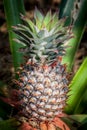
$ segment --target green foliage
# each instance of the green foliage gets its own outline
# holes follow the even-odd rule
[[[12,27],[13,25],[17,25],[17,24],[21,23],[20,17],[20,13],[25,14],[24,3],[23,5],[23,0],[18,1],[20,0],[4,0],[4,6],[5,12],[7,23],[9,34],[10,46],[13,58],[13,59],[15,70],[17,69],[17,66],[18,68],[23,61],[22,56],[23,55],[19,53],[18,50],[18,49],[22,46],[18,44],[14,41],[12,40],[17,37],[14,33],[13,34]]]
[[[69,45],[72,47],[68,48],[67,47],[67,52],[65,57],[64,55],[63,62],[66,63],[67,63],[68,67],[68,69],[67,67],[68,71],[71,71],[72,68],[74,63],[74,58],[76,53],[82,37],[84,32],[87,21],[87,5],[86,7],[87,3],[87,0],[84,0],[80,1],[80,10],[79,8],[75,18],[74,19],[73,24],[74,24],[72,28],[73,34],[74,34],[74,38],[73,38],[69,41]],[[74,13],[73,10],[75,9],[74,4],[76,1],[77,0],[67,0],[66,3],[67,4],[63,4],[65,3],[65,0],[62,0],[62,2],[60,10],[60,18],[66,16],[68,17],[66,23],[66,25],[70,24],[70,23],[72,20],[74,16],[75,11]]]
[[[74,114],[69,116],[71,118],[68,119],[67,120],[67,121],[70,127],[72,128],[72,121],[69,120],[71,119],[76,122],[74,123],[80,124],[77,129],[80,130],[84,129],[85,130],[87,129],[87,114],[86,116],[87,110],[86,111],[87,105],[87,75],[87,59],[86,57],[83,63],[76,74],[71,82],[70,87],[69,98],[67,102],[68,105],[67,106],[65,110],[68,114]],[[74,37],[69,41],[69,45],[72,46],[68,49],[67,50],[67,55],[63,57],[63,62],[68,64],[68,71],[71,71],[72,67],[74,63],[74,58],[77,51],[77,49],[79,45],[84,32],[87,21],[87,0],[81,0],[80,3],[81,5],[79,9],[75,19],[72,21],[73,17],[74,14],[71,12],[75,9],[74,5],[76,1],[77,0],[62,0],[62,3],[61,3],[59,16],[60,18],[66,16],[68,16],[67,19],[65,26],[69,25],[72,22],[74,24],[72,28],[74,35]],[[23,55],[18,52],[18,49],[24,45],[17,44],[17,42],[12,40],[18,38],[18,36],[12,32],[12,26],[14,26],[22,22],[20,19],[20,13],[25,14],[24,3],[23,5],[23,0],[4,0],[4,5],[6,18],[8,27],[10,43],[11,51],[13,56],[13,60],[15,69],[16,70],[19,65],[23,62],[23,58],[22,60]],[[17,126],[20,124],[14,119],[8,119],[10,120],[6,120],[0,121],[0,130],[17,130]],[[42,14],[37,11],[39,10],[36,10],[35,18],[36,17],[37,17],[39,22],[36,21],[36,24],[38,24],[38,27],[41,28],[41,22],[43,21],[45,26],[47,25],[47,27],[50,31],[50,23],[48,26],[48,23],[52,22],[51,20],[50,22],[51,16],[51,12],[47,13],[47,15],[44,19]],[[0,101],[0,117],[3,119],[7,119],[9,114],[10,114],[11,108],[9,105]],[[35,31],[33,23],[29,20],[27,21],[32,30]],[[2,88],[1,86],[5,86],[4,85],[1,81],[0,84],[0,95],[4,94],[3,93]],[[54,28],[54,24],[57,20],[55,15],[54,14],[53,20],[54,21],[53,26]],[[41,35],[44,33],[42,32],[39,34]],[[78,114],[80,115],[75,115]],[[38,16],[37,14],[38,12]]]
[[[69,97],[67,102],[68,104],[67,108],[66,109],[67,112],[71,114],[75,114],[78,113],[78,112],[80,108],[81,107],[79,107],[82,101],[83,95],[81,94],[84,94],[86,90],[87,86],[87,58],[86,58],[83,63],[80,67],[78,71],[71,82],[69,88],[70,86],[70,92],[67,94],[71,97]],[[84,110],[84,107],[83,108]]]
[[[13,117],[12,119],[1,121],[0,122],[0,130],[17,130],[18,125],[19,127],[19,122],[17,122]]]
[[[67,47],[66,41],[67,43],[72,36],[72,32],[69,27],[64,27],[65,19],[63,19],[59,20],[57,14],[58,13],[56,13],[52,15],[52,13],[50,10],[45,16],[36,8],[34,12],[34,20],[33,22],[24,16],[22,15],[23,24],[19,24],[13,27],[13,31],[17,34],[18,38],[14,40],[16,40],[19,43],[23,45],[24,45],[23,50],[23,52],[26,52],[27,50],[27,56],[29,55],[30,58],[35,60],[38,64],[41,63],[49,64],[49,65],[53,63],[58,56],[63,56],[65,53]]]

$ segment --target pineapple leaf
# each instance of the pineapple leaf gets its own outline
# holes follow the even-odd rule
[[[25,23],[27,21],[28,24],[34,33],[34,24],[31,20],[27,19],[26,18]]]
[[[40,13],[38,9],[35,10],[34,19],[35,25],[30,20],[28,21],[28,19],[26,19],[27,18],[22,15],[22,18],[24,21],[25,22],[25,25],[19,24],[17,26],[13,27],[14,28],[14,31],[18,35],[18,43],[20,43],[23,44],[23,41],[25,45],[27,45],[29,52],[30,57],[32,57],[33,58],[33,55],[32,54],[34,54],[34,58],[37,58],[37,59],[35,59],[37,61],[37,59],[41,59],[41,57],[44,57],[44,62],[46,60],[46,62],[48,62],[49,63],[50,61],[47,61],[47,58],[45,58],[45,55],[47,55],[47,52],[50,53],[48,54],[49,57],[51,56],[51,58],[48,58],[48,59],[51,59],[52,60],[52,57],[54,57],[57,58],[58,57],[58,55],[64,55],[65,50],[64,49],[63,47],[62,44],[65,44],[65,41],[64,40],[69,40],[71,38],[71,33],[69,33],[68,28],[64,27],[65,18],[61,20],[58,20],[57,13],[54,14],[54,15],[51,14],[51,11],[49,11],[46,16],[44,16]],[[49,49],[52,49],[47,47],[52,47],[54,49],[54,51],[51,50],[51,51],[48,51]],[[45,49],[48,49],[46,52]],[[62,43],[60,43],[60,41],[62,41]],[[32,26],[33,28],[30,27]],[[51,53],[53,54],[51,55]],[[52,56],[52,55],[54,55],[54,56]],[[59,39],[59,42],[58,42]],[[49,45],[46,45],[49,44]]]
[[[34,19],[36,23],[35,23],[38,28],[40,29],[43,21],[44,17],[37,8],[35,8],[34,17]]]
[[[81,107],[79,107],[82,101],[82,93],[85,93],[87,86],[87,59],[86,57],[83,63],[76,74],[71,82],[70,87],[70,92],[67,94],[71,96],[68,98],[67,104],[68,104],[66,108],[66,112],[70,113],[74,113],[74,114],[78,113],[78,112],[80,108]]]
[[[85,124],[85,120],[87,123],[87,114],[76,114],[74,115],[69,115],[70,118],[83,124],[84,122]]]
[[[40,39],[44,38],[45,32],[45,30],[40,30],[37,35],[38,35],[38,38],[42,38]]]
[[[45,18],[44,16],[43,25],[44,27],[44,25],[47,26],[51,19],[51,9],[47,14]]]
[[[74,1],[70,0],[66,0],[68,1],[62,0],[60,11],[59,16],[60,14],[60,18],[66,16],[68,16],[66,21],[66,25],[68,25],[72,24],[71,22],[73,17],[74,17],[74,13],[73,15],[72,10],[73,10],[77,7],[75,6],[74,5],[76,1],[78,5],[80,1],[80,8],[78,8],[78,13],[76,13],[76,17],[74,21],[73,27],[72,29],[74,36],[69,42],[69,44],[71,47],[72,48],[67,48],[66,54],[63,58],[63,63],[67,63],[67,70],[70,71],[71,71],[72,67],[73,67],[75,55],[77,51],[79,45],[84,32],[87,21],[87,5],[86,7],[87,3],[87,0],[83,0],[79,1],[73,0]]]
[[[42,22],[44,17],[41,13],[36,7],[35,10],[34,15],[35,19],[37,19],[41,22]]]
[[[82,129],[86,130],[87,128],[87,114],[82,114],[76,115],[78,114],[74,115],[69,115],[69,116],[65,118],[64,116],[62,119],[63,121],[68,124],[69,128],[72,130],[82,130]]]
[[[13,60],[15,71],[17,68],[18,67],[19,67],[22,62],[23,64],[23,58],[22,57],[24,56],[17,51],[22,45],[17,44],[15,41],[13,41],[14,38],[18,38],[17,37],[12,31],[12,26],[14,26],[18,24],[19,23],[21,23],[20,14],[19,16],[20,13],[25,14],[24,3],[23,5],[23,0],[17,1],[19,0],[8,0],[10,1],[4,0],[4,6],[5,12],[7,23],[8,28],[9,32],[10,45],[13,58]]]

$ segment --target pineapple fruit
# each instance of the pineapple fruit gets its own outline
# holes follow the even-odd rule
[[[33,129],[35,128],[39,130],[41,128],[40,124],[43,122],[47,122],[52,124],[53,120],[54,119],[58,120],[57,116],[58,117],[59,117],[63,114],[65,105],[66,105],[67,96],[68,88],[68,81],[67,76],[66,65],[62,63],[62,56],[65,55],[66,48],[68,47],[68,42],[71,37],[72,37],[72,33],[70,29],[70,27],[64,27],[65,19],[66,18],[64,18],[60,20],[58,18],[57,13],[52,14],[50,10],[45,16],[37,9],[35,9],[33,21],[22,15],[21,14],[22,21],[23,19],[23,24],[18,24],[17,26],[13,26],[13,31],[17,34],[18,38],[14,40],[23,45],[23,48],[20,48],[20,51],[26,53],[28,59],[26,63],[21,69],[19,75],[19,79],[15,80],[16,86],[16,88],[12,89],[11,99],[12,103],[13,106],[17,107],[18,110],[17,117],[20,121],[21,120],[23,116],[25,121],[26,120],[32,128]],[[55,124],[57,127],[56,123]]]

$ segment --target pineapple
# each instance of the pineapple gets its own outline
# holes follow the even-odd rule
[[[11,98],[13,106],[17,107],[18,111],[17,116],[17,118],[26,120],[32,128],[41,129],[40,124],[41,122],[45,122],[52,123],[54,118],[59,117],[63,114],[65,105],[66,105],[67,96],[68,88],[68,82],[66,69],[66,65],[62,63],[62,56],[65,55],[65,51],[68,46],[67,44],[69,40],[72,36],[72,33],[69,27],[64,27],[65,19],[66,18],[64,18],[60,20],[58,18],[57,13],[52,14],[50,10],[45,16],[37,9],[35,9],[33,21],[22,15],[21,14],[22,21],[23,19],[23,24],[17,24],[19,25],[13,27],[13,31],[17,34],[18,38],[14,40],[23,45],[23,48],[20,48],[20,51],[26,53],[28,59],[26,63],[21,69],[19,75],[19,79],[15,80],[16,84],[16,88],[13,89]]]

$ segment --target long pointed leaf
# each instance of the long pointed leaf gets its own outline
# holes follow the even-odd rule
[[[12,54],[13,55],[13,59],[15,70],[19,65],[20,67],[20,65],[22,62],[23,61],[22,56],[18,51],[18,49],[22,46],[18,44],[14,41],[13,40],[14,38],[18,38],[16,36],[12,31],[12,26],[14,25],[18,25],[16,24],[21,23],[20,17],[20,13],[24,14],[25,12],[24,7],[23,0],[17,1],[19,0],[4,0],[4,6],[5,12],[7,23],[8,28],[9,32],[10,45]]]
[[[80,105],[82,95],[84,94],[87,89],[87,58],[86,58],[83,63],[74,77],[70,85],[70,92],[67,94],[70,95],[70,96],[67,102],[68,104],[66,108],[66,112],[69,113],[76,113],[75,109],[76,111],[77,108],[76,108],[78,104],[78,108],[79,108],[79,103]]]

